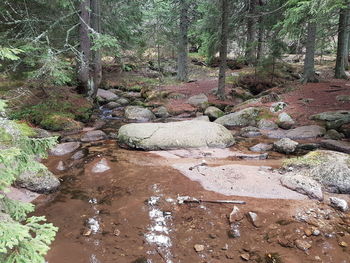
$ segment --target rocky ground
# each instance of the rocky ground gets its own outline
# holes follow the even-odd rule
[[[90,123],[76,130],[60,132],[60,144],[51,151],[49,159],[45,163],[60,180],[61,185],[57,193],[46,196],[28,196],[27,190],[13,190],[12,195],[31,201],[34,197],[38,206],[37,215],[47,215],[48,219],[61,229],[47,258],[50,263],[61,262],[268,262],[350,262],[348,247],[350,243],[350,221],[348,207],[350,188],[350,142],[350,90],[348,81],[326,80],[316,84],[301,85],[296,81],[297,72],[290,71],[281,77],[276,78],[272,87],[269,79],[256,84],[256,76],[250,77],[251,70],[229,70],[226,99],[222,102],[216,98],[216,70],[198,67],[193,67],[192,82],[180,84],[167,80],[157,81],[158,73],[149,70],[132,73],[134,82],[116,81],[114,72],[109,73],[104,89],[97,91],[101,107]],[[51,184],[46,181],[31,183],[29,187],[19,181],[18,185],[37,192],[50,192],[57,188],[57,182],[53,179]],[[328,77],[322,67],[320,74]]]

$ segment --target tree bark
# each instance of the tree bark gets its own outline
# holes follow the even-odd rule
[[[346,73],[345,72],[345,61],[347,54],[347,50],[348,46],[347,44],[349,36],[349,27],[348,23],[349,17],[349,7],[340,10],[339,20],[338,37],[337,53],[335,71],[335,78],[342,79],[346,79],[347,77]]]
[[[263,53],[263,39],[264,33],[263,22],[263,18],[261,15],[258,20],[259,28],[258,33],[258,37],[257,42],[258,40],[257,51],[257,61],[260,61],[262,57]]]
[[[93,66],[92,64],[93,72],[93,84],[90,97],[93,99],[96,97],[98,88],[100,87],[102,80],[102,56],[101,51],[99,48],[98,50],[94,50],[92,54],[92,60]],[[91,19],[91,25],[97,35],[101,33],[101,5],[100,0],[91,0],[91,8],[92,12]]]
[[[318,80],[316,77],[314,63],[316,41],[316,37],[317,27],[316,22],[309,22],[307,28],[307,32],[306,51],[304,63],[304,69],[302,82],[304,83],[313,82],[317,82]]]
[[[227,63],[227,57],[228,35],[228,12],[229,14],[228,7],[228,0],[221,0],[221,24],[220,45],[220,66],[219,71],[218,90],[218,94],[217,94],[220,99],[224,99],[225,97],[225,82]]]
[[[188,79],[188,26],[189,22],[188,15],[188,9],[189,7],[188,0],[180,0],[180,20],[179,31],[178,56],[178,69],[177,76],[178,80],[183,81],[187,81]]]
[[[255,49],[256,29],[256,22],[254,17],[255,13],[256,5],[256,0],[249,0],[248,14],[247,21],[247,30],[246,49],[245,54],[246,60],[249,65],[252,65],[255,61]]]
[[[90,14],[90,0],[85,0],[80,3],[80,15],[79,19],[80,19],[79,33],[80,49],[80,53],[78,71],[79,92],[88,95],[90,82],[90,69],[89,64],[91,44],[89,36]]]

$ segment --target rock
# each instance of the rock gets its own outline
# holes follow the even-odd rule
[[[258,216],[255,212],[248,212],[247,215],[248,219],[254,226],[258,228],[262,226],[262,224]]]
[[[98,89],[97,93],[97,97],[99,97],[102,101],[106,101],[108,102],[117,100],[119,97],[117,95],[110,91],[102,89]]]
[[[275,102],[277,103],[273,103],[270,108],[270,111],[274,113],[280,112],[280,111],[284,110],[287,106],[288,105],[284,102]]]
[[[53,135],[49,132],[43,129],[39,128],[32,128],[35,133],[35,135],[34,136],[30,136],[28,137],[37,138],[47,138],[52,136]]]
[[[194,120],[199,121],[203,121],[210,122],[209,117],[207,116],[199,116],[193,119]]]
[[[50,154],[56,156],[62,156],[73,152],[78,149],[81,145],[81,143],[77,142],[66,142],[68,143],[63,143],[59,144],[52,149],[50,150]]]
[[[167,108],[163,106],[160,107],[155,109],[153,112],[157,118],[166,118],[170,116],[170,114],[168,112]]]
[[[313,236],[319,236],[321,234],[320,230],[316,229],[314,229],[312,233]]]
[[[210,120],[216,120],[218,118],[222,117],[224,114],[225,113],[218,108],[213,106],[208,107],[205,111],[204,114],[208,116]]]
[[[345,124],[340,127],[339,130],[346,138],[350,138],[350,123],[346,124]]]
[[[121,118],[124,114],[124,110],[122,109],[114,109],[111,114],[113,118],[114,117],[118,117]]]
[[[208,103],[208,98],[205,94],[201,93],[202,94],[195,95],[190,97],[190,98],[186,101],[190,104],[196,107],[199,106],[200,106],[204,103]]]
[[[264,103],[277,102],[281,100],[281,99],[279,95],[273,92],[269,92],[269,93],[265,95],[262,94],[266,92],[263,92],[259,95],[264,95],[262,96],[260,97],[261,103],[266,104]]]
[[[328,129],[337,129],[341,127],[344,124],[350,123],[350,111],[340,110],[339,111],[335,111],[325,112],[317,114],[310,116],[311,121],[312,120],[316,120],[325,121]]]
[[[285,136],[288,138],[293,139],[301,140],[308,139],[314,139],[320,137],[324,135],[326,131],[323,127],[316,125],[310,125],[308,126],[304,126],[298,127],[287,132]]]
[[[81,139],[82,142],[91,142],[96,141],[103,140],[107,139],[107,136],[103,131],[99,130],[92,130],[94,131],[89,131],[85,133]]]
[[[300,144],[298,145],[298,149],[304,150],[307,151],[313,151],[318,149],[319,147],[320,149],[320,144],[316,143],[303,143],[305,144]]]
[[[312,235],[312,231],[311,230],[307,228],[307,229],[304,230],[305,235],[309,237]]]
[[[244,101],[251,99],[255,96],[249,91],[240,87],[236,87],[232,89],[231,94],[233,97],[242,99]]]
[[[250,151],[257,152],[264,152],[269,151],[273,149],[273,145],[272,144],[260,143],[256,145],[255,145],[251,147],[250,146]]]
[[[284,113],[280,113],[278,117],[278,126],[283,129],[291,129],[295,123],[295,122],[287,113],[283,112]]]
[[[329,150],[333,150],[350,154],[350,143],[345,141],[329,140],[322,140],[321,142],[321,146]]]
[[[57,170],[60,171],[64,171],[66,169],[64,164],[63,161],[59,161],[58,165],[56,167]]]
[[[25,172],[18,176],[17,180],[16,181],[16,185],[20,187],[25,188],[31,191],[43,194],[46,194],[51,193],[57,190],[60,185],[60,183],[58,179],[50,172],[48,171],[43,172],[45,173],[41,173],[37,174],[32,172]]]
[[[199,244],[195,244],[194,246],[194,250],[197,252],[200,252],[204,251],[205,248],[204,245]]]
[[[119,103],[112,101],[110,102],[105,105],[104,104],[104,108],[112,110],[113,109],[121,106]]]
[[[297,248],[301,250],[306,251],[311,248],[311,244],[308,242],[304,240],[301,240],[297,239],[296,241],[295,239],[295,244]]]
[[[236,206],[234,206],[229,216],[229,222],[231,223],[235,223],[242,220],[244,217],[244,216],[240,211],[240,209]]]
[[[305,176],[313,179],[320,183],[327,191],[335,193],[339,193],[350,194],[350,177],[349,156],[348,154],[331,151],[323,150],[317,150],[312,152],[311,152],[302,157],[290,159],[285,162],[283,167],[286,169],[293,168],[292,174]]]
[[[339,198],[335,197],[331,197],[329,198],[331,206],[343,212],[346,212],[348,209],[348,204],[346,200]]]
[[[281,184],[286,187],[299,193],[307,195],[311,198],[321,200],[323,200],[322,186],[317,182],[311,178],[306,176],[298,175],[288,176],[288,174],[281,178]]]
[[[76,121],[73,119],[69,117],[63,116],[59,114],[49,114],[44,117],[44,118],[40,123],[41,126],[46,129],[53,131],[77,132],[81,131],[84,126],[82,122]]]
[[[276,125],[273,121],[265,119],[261,119],[258,123],[258,128],[264,130],[273,130],[278,129],[277,123]]]
[[[243,253],[245,254],[241,254],[240,257],[242,259],[245,261],[249,261],[250,260],[250,256],[249,253]]]
[[[295,152],[296,149],[299,143],[292,140],[288,138],[283,138],[276,142],[274,142],[274,148],[277,152],[289,154]]]
[[[137,106],[127,106],[125,109],[125,118],[129,119],[130,120],[145,121],[149,121],[155,119],[155,116],[149,109]]]
[[[340,140],[344,138],[345,136],[337,131],[333,129],[329,130],[328,130],[325,135],[324,138],[334,140]]]
[[[122,106],[126,106],[126,105],[130,104],[130,101],[126,98],[122,97],[118,99],[117,98],[116,103],[117,103]]]
[[[222,125],[231,127],[238,126],[242,127],[245,126],[256,126],[258,121],[258,119],[261,109],[259,108],[253,107],[251,107],[232,113],[225,115],[215,120],[215,123],[221,124]]]
[[[350,95],[338,95],[336,98],[337,101],[341,101],[346,102],[350,101]]]
[[[344,248],[349,246],[348,245],[345,241],[340,241],[339,243],[339,247],[340,246]]]
[[[122,145],[130,147],[130,148],[148,150],[160,150],[177,149],[190,148],[211,147],[224,148],[233,145],[235,141],[230,131],[229,131],[221,125],[215,123],[202,121],[193,121],[172,122],[166,123],[148,123],[128,124],[121,127],[118,133],[118,142]]]
[[[228,232],[228,236],[231,238],[237,238],[241,236],[240,231],[239,223],[234,223],[230,225],[230,228]]]
[[[107,171],[111,169],[109,165],[108,164],[107,160],[104,158],[102,159],[93,166],[92,171],[94,173],[102,173]]]
[[[242,137],[246,137],[248,138],[252,137],[261,136],[261,133],[258,128],[250,126],[246,127],[245,127],[241,129],[240,134]]]
[[[79,151],[78,151],[74,154],[72,155],[71,159],[74,160],[79,160],[83,158],[87,155],[87,151],[81,150]]]

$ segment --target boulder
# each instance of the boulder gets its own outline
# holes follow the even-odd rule
[[[249,148],[250,151],[257,152],[264,152],[269,151],[273,149],[273,145],[272,144],[260,143],[258,144],[253,146]]]
[[[157,107],[154,111],[153,109],[153,112],[157,118],[166,118],[170,116],[170,115],[166,107],[162,106],[158,108]]]
[[[116,102],[112,101],[110,102],[105,105],[104,104],[104,108],[112,110],[116,108],[121,106],[122,105]]]
[[[77,142],[66,142],[68,143],[63,143],[59,144],[52,149],[50,150],[50,154],[56,156],[62,156],[73,152],[78,149],[81,145],[81,143]]]
[[[301,175],[295,175],[289,176],[288,174],[284,176],[280,180],[282,185],[290,189],[300,193],[308,196],[313,199],[322,200],[323,200],[322,186],[318,182],[313,179],[312,178]]]
[[[316,125],[310,125],[308,126],[304,126],[298,127],[294,129],[290,130],[286,133],[286,137],[292,139],[296,140],[313,139],[320,137],[324,135],[326,131],[323,127]]]
[[[265,119],[261,119],[258,123],[258,128],[264,130],[274,130],[278,129],[277,123],[276,125],[273,121]]]
[[[278,152],[288,154],[295,152],[299,143],[292,140],[288,138],[283,138],[276,142],[274,142],[274,149]]]
[[[350,111],[340,110],[339,111],[335,111],[325,112],[317,114],[310,116],[310,119],[313,120],[325,121],[328,129],[336,129],[340,128],[343,124],[350,123]]]
[[[82,142],[91,142],[96,141],[103,140],[107,139],[107,136],[103,131],[99,130],[92,130],[94,131],[89,131],[85,133],[81,139]]]
[[[258,121],[259,116],[261,109],[259,108],[253,107],[251,107],[232,113],[225,115],[215,120],[215,124],[216,123],[229,127],[240,126],[240,127],[249,126],[256,126]]]
[[[338,95],[336,98],[337,101],[347,102],[350,101],[350,95]]]
[[[149,121],[155,119],[155,116],[149,109],[138,106],[129,106],[125,108],[125,118],[126,118],[130,120],[143,121]]]
[[[329,197],[331,206],[343,212],[346,212],[348,209],[348,204],[346,200],[340,198],[334,197]]]
[[[163,150],[189,148],[212,147],[223,148],[228,147],[234,144],[234,139],[230,131],[221,125],[210,122],[195,120],[187,121],[163,123],[148,123],[128,124],[121,127],[118,133],[118,142],[122,145],[135,149],[152,150]]]
[[[291,174],[305,176],[313,179],[320,183],[327,191],[335,193],[339,193],[350,194],[350,167],[349,156],[348,154],[325,150],[317,150],[304,155],[306,156],[290,159],[285,161],[284,166],[285,170],[290,170],[292,168]]]
[[[210,120],[208,116],[202,115],[203,116],[198,116],[192,120],[201,121],[205,121],[210,122]]]
[[[208,107],[205,111],[204,114],[208,116],[210,120],[216,120],[218,118],[223,116],[224,114],[225,113],[218,108],[213,106]]]
[[[29,172],[25,172],[18,176],[16,180],[16,185],[19,187],[25,188],[31,191],[43,194],[51,193],[57,190],[60,185],[60,181],[50,172],[46,171],[42,173],[35,173],[28,171]]]
[[[129,104],[130,104],[130,102],[127,98],[121,97],[122,98],[118,98],[116,101],[116,103],[120,104],[121,106],[125,106]]]
[[[111,169],[109,165],[107,160],[104,158],[103,158],[92,167],[92,172],[95,173],[102,173],[107,171]]]
[[[329,150],[332,150],[346,153],[350,154],[350,143],[345,141],[332,140],[328,139],[329,140],[322,140],[321,142],[321,146]]]
[[[280,113],[278,117],[278,126],[283,129],[291,129],[295,123],[295,122],[287,113],[283,112],[284,113]]]
[[[197,107],[198,106],[202,106],[200,105],[208,103],[208,98],[205,94],[201,93],[202,94],[195,95],[190,97],[187,101],[187,102],[193,106]]]
[[[247,138],[260,136],[262,135],[259,129],[255,127],[251,126],[247,126],[249,127],[245,127],[241,129],[240,134],[243,137],[247,137]]]
[[[324,137],[326,139],[336,140],[340,140],[344,138],[345,137],[344,134],[340,133],[337,131],[333,129],[327,131]]]
[[[102,101],[106,101],[108,102],[117,100],[119,97],[117,95],[110,91],[102,89],[98,89],[97,93],[97,97],[99,97]]]
[[[346,138],[350,138],[350,123],[346,124],[345,124],[340,127],[339,131],[344,134],[344,135]]]

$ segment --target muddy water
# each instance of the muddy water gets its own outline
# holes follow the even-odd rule
[[[50,157],[46,164],[54,172],[59,175],[62,181],[62,188],[57,194],[37,200],[38,208],[35,215],[44,215],[60,229],[47,258],[48,263],[111,263],[152,262],[156,263],[205,262],[241,262],[241,255],[248,255],[251,262],[277,262],[278,257],[285,262],[350,262],[350,258],[347,247],[340,247],[338,243],[342,241],[350,243],[349,235],[343,230],[343,237],[336,234],[327,238],[325,235],[305,237],[304,230],[315,226],[295,220],[295,216],[304,213],[308,215],[320,207],[325,214],[333,213],[327,206],[318,204],[314,201],[306,200],[257,199],[245,197],[225,196],[211,191],[207,191],[197,182],[193,182],[170,166],[177,162],[199,162],[201,159],[167,159],[156,154],[120,149],[112,140],[93,145],[84,145],[89,151],[89,155],[81,161],[71,161],[69,156],[62,158],[69,169],[61,173],[55,169],[59,159]],[[238,205],[242,214],[253,211],[259,215],[259,227],[253,226],[244,215],[239,223],[241,238],[230,238],[228,234],[230,227],[227,216],[232,211],[233,205],[225,204],[178,204],[176,200],[178,196],[190,196],[203,199],[237,199],[246,201],[246,205]],[[111,169],[103,173],[92,173],[92,167],[102,158],[106,158]],[[228,158],[224,159],[207,159],[209,165],[223,165],[235,163],[247,164],[247,161],[239,161]],[[306,253],[293,245],[294,239],[306,239],[312,246]],[[269,165],[269,161],[248,161],[249,165],[277,166],[279,161],[273,160]],[[333,221],[337,223],[341,220],[339,215],[332,214]],[[203,250],[197,252],[193,249],[195,245],[203,245]],[[328,233],[335,233],[332,228]]]

